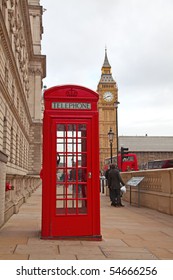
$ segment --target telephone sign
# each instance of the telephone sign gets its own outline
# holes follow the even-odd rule
[[[65,102],[67,103],[63,102],[53,102],[52,105],[52,109],[73,109],[75,110],[80,109],[84,110],[89,109],[91,109],[91,103],[73,103]]]
[[[72,85],[66,85],[64,86],[57,86],[49,89],[44,92],[45,107],[43,125],[43,162],[42,181],[43,185],[42,200],[42,238],[46,239],[53,238],[83,238],[97,240],[101,240],[100,227],[100,210],[99,177],[99,161],[98,112],[97,108],[98,94],[84,87]]]

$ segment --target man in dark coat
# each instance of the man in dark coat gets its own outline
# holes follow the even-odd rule
[[[110,198],[112,202],[111,205],[116,207],[124,206],[123,204],[122,206],[120,193],[121,183],[124,187],[125,184],[122,179],[118,170],[114,164],[112,164],[108,176],[108,185],[110,192]]]
[[[105,177],[108,181],[108,175],[110,170],[110,166],[109,166],[105,173]]]

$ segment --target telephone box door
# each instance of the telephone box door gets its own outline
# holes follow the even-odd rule
[[[52,130],[51,134],[53,138],[52,145],[52,167],[51,175],[53,188],[51,200],[52,201],[50,214],[51,236],[75,236],[92,235],[93,230],[92,207],[91,203],[92,199],[91,182],[92,175],[91,172],[91,119],[87,119],[81,120],[72,118],[67,120],[57,119],[52,121]]]

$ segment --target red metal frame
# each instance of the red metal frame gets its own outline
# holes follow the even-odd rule
[[[42,238],[87,238],[97,240],[101,240],[100,227],[100,210],[99,177],[99,154],[98,113],[97,108],[98,94],[84,87],[71,85],[61,86],[51,88],[45,91],[44,95],[45,103],[45,108],[43,126],[43,167],[42,178],[43,182],[42,203]]]

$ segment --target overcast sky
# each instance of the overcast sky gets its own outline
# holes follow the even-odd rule
[[[118,93],[120,105],[118,109],[119,135],[143,135],[148,134],[148,136],[173,136],[173,0],[105,0],[41,0],[40,3],[46,10],[43,15],[43,21],[44,33],[42,39],[42,54],[47,55],[47,76],[44,80],[44,85],[51,87],[57,85],[72,83],[82,85],[95,91],[101,76],[101,68],[103,64],[106,45],[109,62],[112,68],[112,75],[118,86]]]

